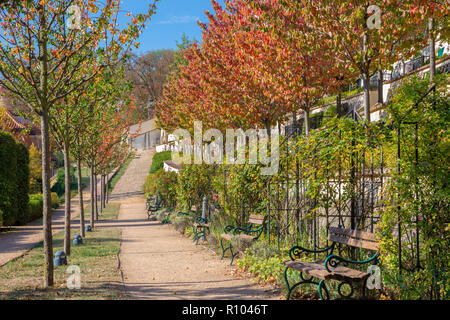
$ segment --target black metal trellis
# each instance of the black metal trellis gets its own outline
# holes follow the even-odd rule
[[[283,177],[283,183],[277,183],[269,182],[269,199],[268,212],[275,223],[271,223],[272,229],[268,229],[269,246],[274,224],[278,232],[282,231],[286,237],[295,235],[294,241],[298,244],[301,233],[307,234],[311,246],[316,249],[327,244],[326,232],[331,225],[341,225],[349,228],[373,231],[373,227],[380,217],[374,214],[376,193],[383,183],[383,170],[379,169],[377,174],[373,161],[367,170],[364,163],[364,154],[355,154],[352,158],[351,172],[343,172],[341,163],[338,167],[337,177],[330,176],[326,183],[326,204],[319,208],[317,199],[308,196],[308,187],[301,175],[298,160],[295,164],[295,171],[292,175],[289,169],[290,165],[294,160],[287,160],[286,164],[280,166],[280,173]],[[302,133],[300,129],[292,126],[287,135],[280,145],[286,147],[286,157],[301,152],[296,145],[295,138]],[[355,189],[352,198],[347,201],[341,199],[343,187],[350,183]],[[359,114],[353,109],[344,116],[352,118],[357,123],[360,119]],[[319,143],[314,149],[310,158],[314,159],[316,152],[322,147]],[[330,199],[331,190],[336,190],[336,199]],[[339,130],[332,129],[333,134],[341,134]],[[282,219],[275,220],[274,217],[282,217]],[[280,195],[284,195],[284,199],[280,200]],[[368,216],[369,224],[365,221]]]

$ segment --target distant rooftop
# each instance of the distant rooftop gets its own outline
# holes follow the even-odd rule
[[[130,127],[130,134],[129,132],[130,137],[134,137],[159,129],[156,124],[156,123],[155,119],[151,119],[134,125]]]

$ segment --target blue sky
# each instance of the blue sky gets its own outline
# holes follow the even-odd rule
[[[183,32],[191,39],[201,40],[201,30],[197,23],[198,19],[202,22],[208,22],[204,11],[213,11],[211,3],[211,0],[160,0],[157,4],[157,10],[151,21],[146,28],[140,38],[141,46],[135,53],[141,53],[153,50],[162,49],[176,49],[176,41],[180,42]],[[148,6],[151,0],[123,0],[123,9],[127,11],[131,11],[133,14],[143,12]],[[217,1],[223,5],[223,0]]]

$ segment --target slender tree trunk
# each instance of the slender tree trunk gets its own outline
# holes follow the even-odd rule
[[[342,94],[340,90],[337,95],[336,104],[337,108],[336,113],[337,111],[337,117],[340,118],[342,114]]]
[[[383,102],[383,72],[380,68],[378,71],[378,103],[382,104]]]
[[[106,176],[104,175],[102,175],[102,207],[103,209],[106,208]]]
[[[101,175],[100,178],[100,213],[104,212],[103,211],[104,205],[103,207],[104,190],[104,184],[103,175]]]
[[[52,235],[52,221],[51,202],[50,179],[50,146],[49,133],[48,112],[46,108],[42,109],[41,122],[42,146],[42,179],[43,201],[43,224],[44,246],[45,263],[44,274],[44,288],[52,287],[54,283],[53,275],[54,271],[53,258]]]
[[[309,136],[311,124],[310,121],[310,112],[307,108],[307,110],[304,110],[305,126],[305,135],[308,136]]]
[[[94,168],[93,163],[91,163],[90,168],[90,183],[91,203],[91,215],[90,220],[91,228],[94,228],[95,221],[95,200],[94,183],[95,185],[94,176]]]
[[[43,225],[44,247],[45,264],[44,269],[44,289],[54,286],[54,271],[53,258],[52,235],[52,221],[51,202],[50,179],[50,148],[48,104],[48,53],[47,44],[48,40],[45,30],[48,29],[43,5],[38,6],[39,24],[39,40],[38,38],[40,75],[39,74],[41,98],[40,96],[42,151],[42,178],[43,200]]]
[[[70,255],[70,251],[71,223],[71,192],[70,169],[70,165],[69,150],[68,146],[66,142],[64,142],[64,147],[63,151],[64,155],[65,182],[65,216],[64,239],[64,250],[66,255]]]
[[[433,33],[434,27],[434,19],[429,17],[428,22],[429,37],[430,57],[430,72],[429,70],[430,78],[430,82],[431,84],[434,80],[436,72],[436,54],[435,50],[436,46],[436,41]]]
[[[106,205],[109,201],[109,175],[106,176],[105,187],[105,207]]]
[[[94,174],[94,196],[95,202],[94,200],[95,208],[95,220],[99,221],[98,220],[98,195],[97,180],[97,176],[98,175]]]
[[[364,114],[365,118],[369,123],[370,121],[370,79],[368,67],[362,73],[361,77],[362,76],[364,91]],[[363,40],[364,44],[364,51],[365,55],[364,60],[364,65],[367,66],[366,54],[368,49],[368,36],[367,31],[365,31]]]
[[[79,158],[77,161],[78,185],[79,200],[80,218],[80,234],[84,239],[85,235],[85,224],[84,209],[83,196],[82,175],[81,161]]]

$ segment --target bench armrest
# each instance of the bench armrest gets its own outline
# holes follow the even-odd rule
[[[195,223],[204,224],[206,224],[210,221],[206,218],[202,218],[204,217],[197,216],[195,219]]]
[[[223,230],[224,230],[225,233],[229,233],[233,231],[233,229],[237,228],[236,227],[231,225],[226,225],[228,226],[225,226]]]
[[[378,253],[375,253],[375,255],[368,259],[361,261],[357,261],[349,260],[339,256],[331,254],[326,258],[325,263],[325,267],[328,272],[333,272],[329,268],[334,268],[338,267],[342,262],[346,265],[351,264],[355,264],[360,265],[370,263],[374,261],[378,258]]]
[[[259,227],[258,229],[252,230],[251,227],[252,226],[251,224],[248,226],[243,228],[237,227],[234,228],[232,232],[233,236],[234,235],[238,232],[243,232],[247,234],[252,233],[260,232],[263,228],[263,226]]]
[[[304,248],[300,246],[295,246],[290,249],[289,254],[290,257],[293,262],[296,258],[300,258],[303,254],[309,255],[307,254],[322,253],[327,253],[327,256],[332,254],[335,244],[333,243],[328,247],[316,250]],[[329,253],[327,252],[330,251]]]

